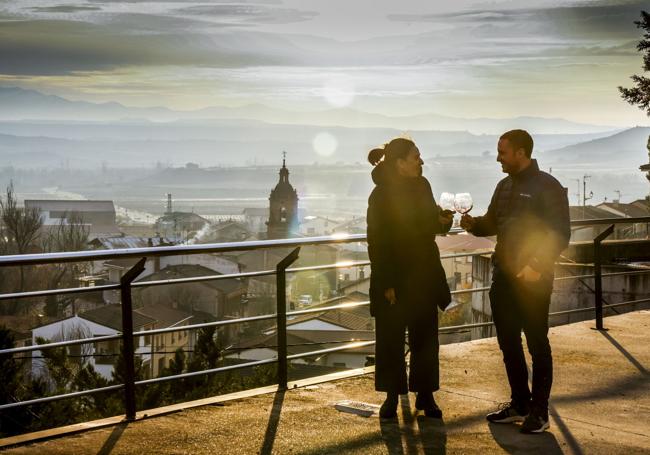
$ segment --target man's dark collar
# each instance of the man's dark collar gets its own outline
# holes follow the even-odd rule
[[[536,159],[531,159],[530,164],[524,169],[515,174],[510,176],[515,180],[524,180],[536,173],[540,171]]]

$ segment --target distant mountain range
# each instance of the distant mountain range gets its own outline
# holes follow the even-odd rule
[[[614,162],[631,169],[646,161],[645,147],[650,127],[636,127],[622,131],[615,129],[599,132],[598,126],[577,124],[560,119],[521,118],[504,120],[488,119],[456,119],[433,115],[423,115],[395,118],[345,109],[306,113],[283,111],[264,106],[246,106],[238,108],[209,108],[191,112],[178,112],[165,108],[130,108],[117,103],[94,103],[75,101],[18,88],[0,88],[0,162],[17,167],[48,167],[65,165],[84,168],[99,167],[102,163],[118,167],[151,166],[157,162],[176,166],[191,162],[206,166],[239,166],[251,164],[278,164],[283,151],[288,151],[291,165],[365,162],[369,150],[402,133],[407,126],[427,162],[445,157],[463,157],[494,156],[499,133],[511,127],[525,127],[533,132],[536,156],[549,163],[595,163]],[[326,133],[335,144],[335,150],[320,154],[313,143],[320,133]]]
[[[617,127],[579,123],[557,118],[520,117],[507,119],[478,118],[464,119],[432,114],[405,116],[393,116],[364,112],[348,108],[308,112],[282,110],[263,105],[250,105],[238,107],[212,107],[191,111],[177,111],[162,107],[128,107],[116,102],[96,103],[69,100],[61,97],[15,87],[0,87],[0,121],[35,120],[116,122],[114,121],[167,122],[180,120],[194,123],[212,120],[259,121],[273,124],[327,126],[343,126],[353,128],[388,128],[400,131],[466,131],[475,134],[496,134],[514,128],[524,128],[535,134],[586,134],[617,130]]]
[[[545,158],[559,162],[580,162],[589,163],[608,162],[633,163],[644,164],[648,162],[648,152],[646,146],[650,132],[650,127],[635,127],[612,135],[562,147],[558,149],[546,152]]]
[[[18,167],[51,167],[67,163],[74,167],[97,167],[103,163],[113,166],[151,166],[157,162],[178,165],[193,162],[206,166],[226,165],[235,166],[250,164],[278,164],[283,150],[289,152],[288,159],[291,164],[336,163],[366,162],[367,151],[400,134],[399,130],[380,128],[358,128],[274,125],[253,121],[215,121],[201,124],[174,122],[161,124],[148,122],[126,123],[117,122],[107,123],[0,122],[0,161]],[[498,135],[475,135],[464,132],[413,131],[412,136],[418,145],[426,161],[440,157],[495,155]],[[536,153],[604,137],[611,132],[579,135],[535,135]],[[331,155],[319,154],[314,147],[314,138],[323,131],[339,144]]]

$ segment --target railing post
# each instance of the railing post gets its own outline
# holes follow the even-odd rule
[[[276,321],[277,329],[278,369],[278,384],[280,389],[286,389],[288,381],[287,345],[286,314],[286,269],[298,258],[300,247],[298,247],[277,264],[276,269],[276,299],[277,307],[276,311],[277,317]]]
[[[595,288],[595,304],[596,330],[605,330],[603,326],[603,309],[602,286],[601,257],[601,242],[614,231],[614,225],[612,224],[594,239],[594,266]]]
[[[125,401],[125,413],[127,421],[135,420],[136,411],[135,390],[134,348],[133,331],[133,326],[131,284],[135,279],[145,268],[146,258],[142,258],[129,270],[120,278],[121,294],[122,324],[123,349],[124,371]]]

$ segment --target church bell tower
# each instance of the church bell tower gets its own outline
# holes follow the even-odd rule
[[[267,238],[272,239],[289,238],[297,231],[298,225],[298,198],[297,193],[289,181],[289,171],[286,166],[286,152],[283,152],[283,160],[282,167],[279,172],[279,181],[270,194],[269,201],[270,201],[269,218],[267,222]]]

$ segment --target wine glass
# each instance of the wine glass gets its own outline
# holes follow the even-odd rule
[[[473,203],[472,198],[470,193],[459,193],[455,195],[454,203],[454,207],[456,211],[464,215],[470,212],[473,207]]]
[[[444,210],[449,210],[454,211],[455,207],[454,200],[455,202],[455,196],[453,193],[443,192],[440,197],[440,207]]]

